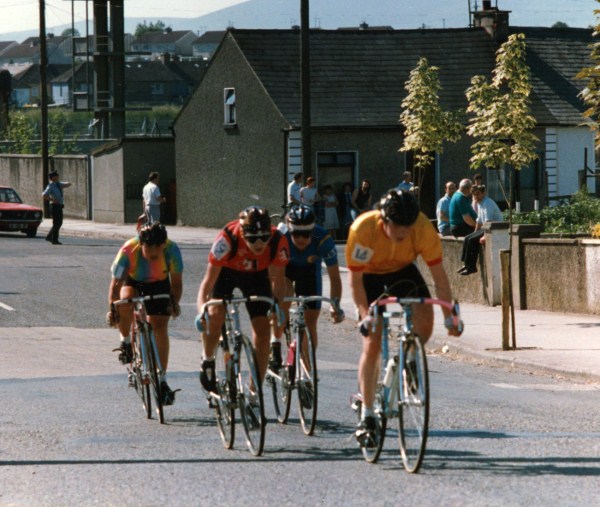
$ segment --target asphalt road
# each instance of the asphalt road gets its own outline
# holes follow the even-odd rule
[[[591,505],[597,502],[597,481],[600,474],[598,386],[447,359],[433,350],[430,356],[432,408],[427,452],[421,473],[412,476],[402,470],[394,431],[390,432],[379,465],[365,464],[351,436],[355,422],[348,400],[356,388],[356,367],[360,346],[352,321],[335,326],[322,318],[319,354],[320,384],[319,424],[314,438],[303,436],[294,405],[289,425],[276,424],[271,407],[264,456],[256,459],[246,450],[240,430],[233,451],[224,450],[197,381],[200,347],[192,327],[196,290],[206,262],[207,248],[190,246],[183,249],[186,265],[183,316],[173,326],[169,381],[173,388],[181,388],[174,406],[166,408],[166,425],[145,418],[136,394],[127,387],[125,371],[111,351],[119,338],[103,324],[110,263],[120,242],[69,238],[69,246],[53,247],[41,239],[34,240],[7,235],[0,238],[0,394],[5,409],[0,414],[0,505],[213,505],[217,504],[340,505]]]

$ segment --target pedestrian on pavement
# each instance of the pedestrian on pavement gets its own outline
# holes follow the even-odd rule
[[[456,191],[456,186],[454,182],[448,181],[445,186],[445,195],[438,201],[436,210],[437,222],[437,226],[439,233],[443,236],[448,236],[452,234],[451,232],[449,218],[449,212],[450,202],[452,197]]]
[[[300,172],[296,172],[293,177],[293,181],[289,183],[287,190],[287,203],[289,207],[301,204],[301,198],[302,178],[303,174]]]
[[[371,193],[371,185],[370,181],[366,180],[362,180],[361,184],[359,188],[355,189],[352,195],[352,208],[351,213],[354,221],[361,214],[371,209],[372,200]]]
[[[473,209],[471,203],[472,182],[468,179],[464,179],[460,182],[458,191],[453,194],[449,208],[449,218],[452,235],[455,237],[462,237],[474,232],[476,223],[477,215]]]
[[[160,205],[166,202],[166,198],[162,196],[158,186],[159,180],[159,172],[151,172],[149,175],[149,181],[144,187],[142,192],[144,207],[144,211],[148,216],[150,222],[160,222]]]
[[[494,221],[503,221],[502,213],[496,203],[490,198],[486,196],[486,189],[485,185],[473,186],[472,193],[473,197],[477,202],[477,206],[479,211],[474,232],[466,236],[463,243],[463,248],[461,258],[463,265],[457,272],[462,275],[469,275],[477,272],[477,261],[481,244],[483,244],[485,238],[482,227],[485,222]]]
[[[48,175],[50,181],[42,194],[44,200],[48,201],[50,204],[50,210],[53,225],[45,239],[55,245],[63,244],[59,241],[59,232],[63,222],[64,197],[63,193],[63,189],[71,186],[71,182],[63,182],[59,181],[59,174],[56,170],[52,170]]]

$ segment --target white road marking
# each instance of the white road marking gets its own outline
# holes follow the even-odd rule
[[[0,303],[0,308],[3,308],[8,311],[15,311],[15,309],[8,305],[1,302]]]
[[[491,384],[492,386],[504,389],[525,389],[549,391],[587,391],[600,390],[600,385],[584,384],[521,384],[517,385],[501,383],[496,384]]]

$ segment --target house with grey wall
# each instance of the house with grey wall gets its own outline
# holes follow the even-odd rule
[[[356,186],[362,178],[371,179],[375,196],[398,183],[404,170],[413,168],[410,154],[401,152],[403,130],[399,121],[406,80],[421,56],[438,67],[441,84],[440,101],[445,110],[466,109],[465,92],[475,74],[491,76],[498,47],[511,33],[525,33],[528,50],[526,59],[531,69],[533,89],[531,105],[537,124],[539,161],[520,171],[519,190],[522,210],[552,204],[552,199],[577,191],[580,171],[586,166],[593,172],[595,165],[593,134],[583,122],[583,106],[577,95],[584,85],[573,78],[588,61],[592,30],[509,27],[507,12],[492,9],[489,16],[503,21],[472,28],[428,30],[357,29],[353,30],[310,30],[311,79],[311,154],[304,173],[316,175],[319,188],[331,183],[338,192],[346,180]],[[292,174],[301,169],[300,30],[246,30],[230,29],[210,62],[207,72],[175,122],[179,217],[185,224],[219,226],[258,196],[258,202],[276,211],[281,205]],[[431,218],[446,181],[472,176],[469,166],[471,139],[465,134],[458,143],[446,145],[422,183],[421,206]],[[499,182],[508,180],[509,170],[483,172],[494,199],[503,201]],[[593,190],[593,178],[588,181]]]

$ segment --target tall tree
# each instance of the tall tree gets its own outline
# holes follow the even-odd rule
[[[455,142],[460,138],[462,128],[459,112],[444,111],[440,105],[439,93],[442,88],[440,83],[438,74],[439,68],[435,66],[430,66],[426,58],[420,58],[416,66],[410,73],[409,78],[405,84],[408,94],[401,104],[403,110],[399,118],[405,129],[404,142],[399,151],[413,151],[415,160],[414,167],[417,173],[416,180],[421,187],[425,170],[434,161],[435,153],[442,154],[444,141]]]
[[[138,24],[134,33],[134,36],[137,37],[149,32],[163,32],[168,29],[163,21],[159,20],[155,23],[151,22],[148,25],[145,20],[143,23],[138,23]]]
[[[579,79],[585,80],[587,84],[580,94],[580,96],[588,108],[583,115],[590,120],[590,126],[596,133],[595,141],[596,147],[600,147],[600,132],[598,128],[600,117],[600,42],[594,42],[591,46],[590,59],[592,64],[588,67],[583,68],[576,76]],[[600,14],[600,10],[596,9],[594,13],[597,18],[597,24],[594,26],[593,37],[597,39],[600,34],[600,22],[598,22],[598,17]],[[600,0],[596,0],[599,4]]]
[[[532,130],[536,122],[530,111],[530,96],[532,88],[526,58],[525,34],[512,34],[496,53],[496,62],[491,83],[484,76],[474,76],[466,93],[468,101],[467,113],[472,113],[467,132],[478,140],[472,146],[471,169],[483,168],[502,169],[507,165],[518,171],[529,164],[536,158],[535,145],[537,139]],[[516,348],[516,332],[512,283],[511,254],[509,253],[507,270],[508,284],[508,305],[503,305],[510,314],[510,319],[503,320],[503,332],[508,337],[509,320],[512,325],[512,348]],[[509,231],[512,230],[513,179],[511,170],[510,187],[507,198],[509,213]],[[509,252],[513,243],[509,242]]]

